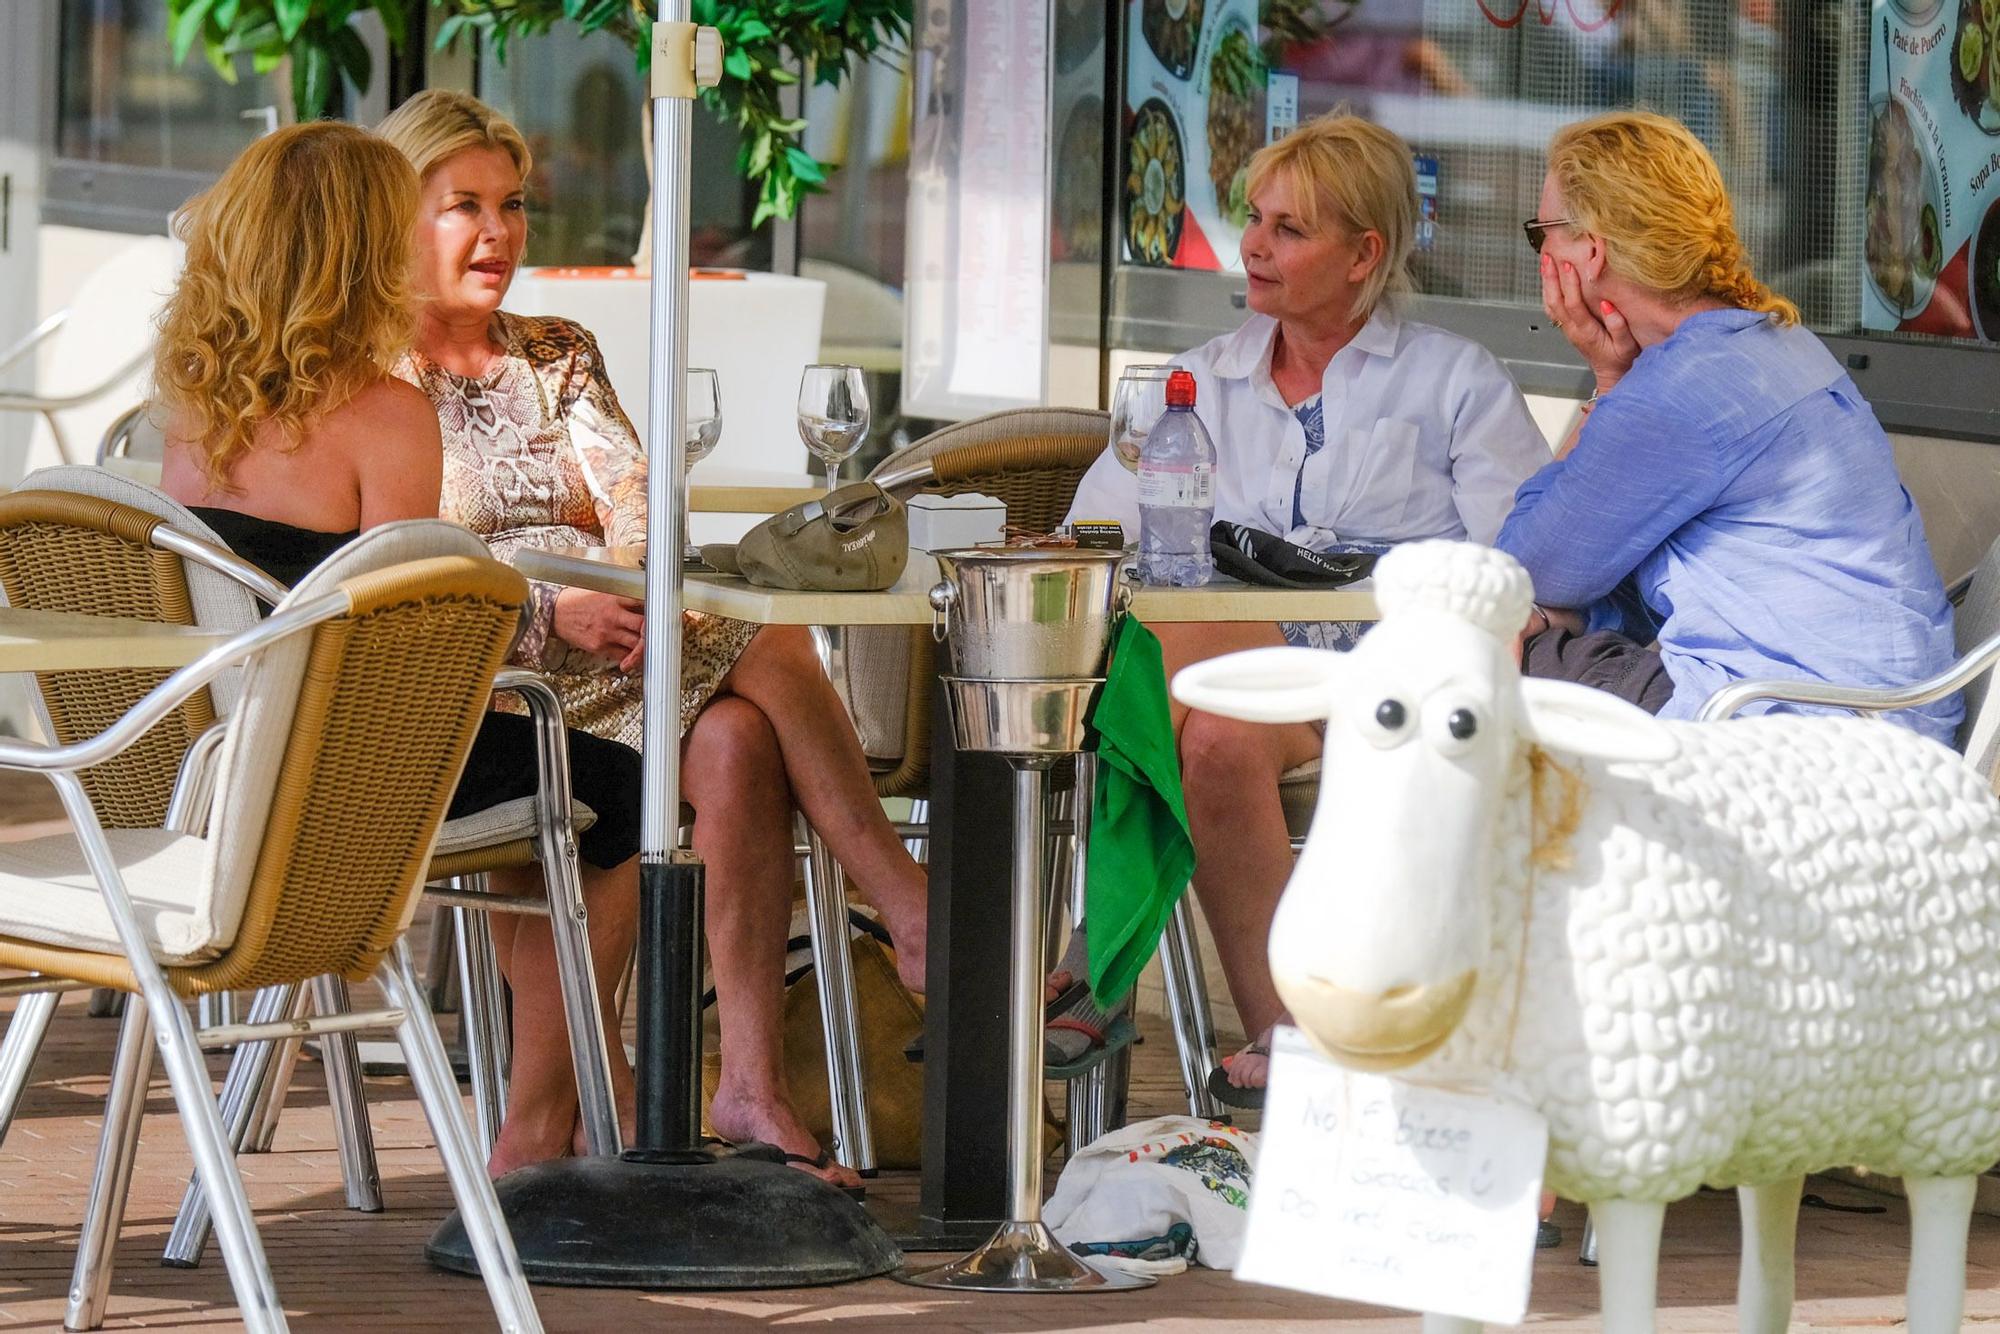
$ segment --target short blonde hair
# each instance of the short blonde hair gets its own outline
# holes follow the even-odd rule
[[[417,176],[399,152],[366,130],[330,121],[282,128],[256,141],[206,190],[176,212],[174,227],[187,246],[184,268],[160,316],[154,368],[154,395],[199,452],[208,478],[222,490],[263,424],[274,423],[294,445],[313,421],[380,377],[409,338],[412,241],[419,190]]]
[[[443,89],[430,89],[415,94],[384,118],[375,131],[406,156],[421,181],[451,157],[469,149],[498,148],[507,153],[525,183],[532,165],[532,155],[521,132],[496,110],[469,94]]]
[[[1364,319],[1385,300],[1391,304],[1410,289],[1407,265],[1414,244],[1418,212],[1417,189],[1411,149],[1399,136],[1358,116],[1338,111],[1319,116],[1254,154],[1247,167],[1247,190],[1253,194],[1279,175],[1293,185],[1302,226],[1316,231],[1329,213],[1333,224],[1355,236],[1373,230],[1383,240],[1383,258],[1365,279],[1352,315]]]
[[[1608,264],[1620,276],[1683,302],[1710,296],[1740,308],[1768,313],[1782,325],[1798,324],[1798,308],[1755,278],[1734,222],[1732,203],[1717,164],[1696,136],[1678,121],[1650,112],[1627,111],[1607,114],[1564,127],[1551,140],[1548,164],[1573,225],[1608,241]]]

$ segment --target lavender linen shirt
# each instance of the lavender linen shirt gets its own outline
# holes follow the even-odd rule
[[[1675,690],[1661,717],[1690,719],[1713,690],[1739,680],[1777,678],[1877,687],[1906,685],[1947,668],[1954,655],[1952,616],[1916,510],[1896,474],[1889,442],[1860,392],[1821,343],[1803,328],[1785,328],[1755,312],[1730,309],[1691,316],[1667,341],[1644,351],[1620,383],[1601,399],[1568,458],[1546,466],[1524,484],[1495,544],[1524,563],[1543,604],[1588,610],[1591,629],[1615,629],[1658,645]],[[1964,709],[1955,696],[1887,717],[1950,745]]]

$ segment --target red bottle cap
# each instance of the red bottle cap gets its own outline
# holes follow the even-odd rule
[[[1196,400],[1196,382],[1190,371],[1177,369],[1170,373],[1165,392],[1165,402],[1168,407],[1193,407]]]

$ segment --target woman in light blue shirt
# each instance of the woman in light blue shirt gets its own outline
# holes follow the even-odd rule
[[[1711,157],[1686,128],[1661,116],[1623,112],[1584,121],[1557,134],[1531,240],[1541,252],[1545,305],[1597,374],[1598,391],[1576,436],[1524,487],[1497,543],[1528,567],[1539,602],[1523,652],[1527,671],[1603,685],[1666,717],[1691,718],[1714,690],[1737,680],[1776,678],[1874,687],[1903,686],[1946,669],[1954,655],[1952,616],[1915,507],[1898,480],[1888,439],[1852,380],[1786,302],[1752,277],[1734,229],[1729,197]],[[1888,717],[1949,744],[1963,711],[1957,695]]]
[[[1260,152],[1249,166],[1250,216],[1241,246],[1253,315],[1242,327],[1178,359],[1197,379],[1196,409],[1217,445],[1216,519],[1261,529],[1314,549],[1432,538],[1493,540],[1520,484],[1549,459],[1548,446],[1510,377],[1484,348],[1443,330],[1399,318],[1393,309],[1416,233],[1417,199],[1410,149],[1395,135],[1354,116],[1322,116]],[[1320,733],[1308,725],[1264,726],[1189,711],[1173,703],[1184,790],[1197,861],[1193,879],[1250,1046],[1212,1074],[1209,1089],[1226,1102],[1254,1106],[1262,1101],[1269,1027],[1284,1014],[1265,958],[1271,920],[1292,864],[1278,780],[1321,754]],[[1339,649],[1352,641],[1349,626],[1296,623],[1157,626],[1169,674],[1190,663],[1239,649],[1293,642]],[[1136,479],[1109,449],[1085,476],[1071,509],[1074,519],[1115,519],[1137,534]]]

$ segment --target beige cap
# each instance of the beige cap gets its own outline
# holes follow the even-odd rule
[[[903,504],[874,483],[864,481],[843,486],[828,496],[796,505],[761,522],[737,544],[708,544],[700,548],[703,561],[725,574],[739,574],[759,586],[810,591],[878,591],[894,585],[906,566],[908,551],[907,515]]]

